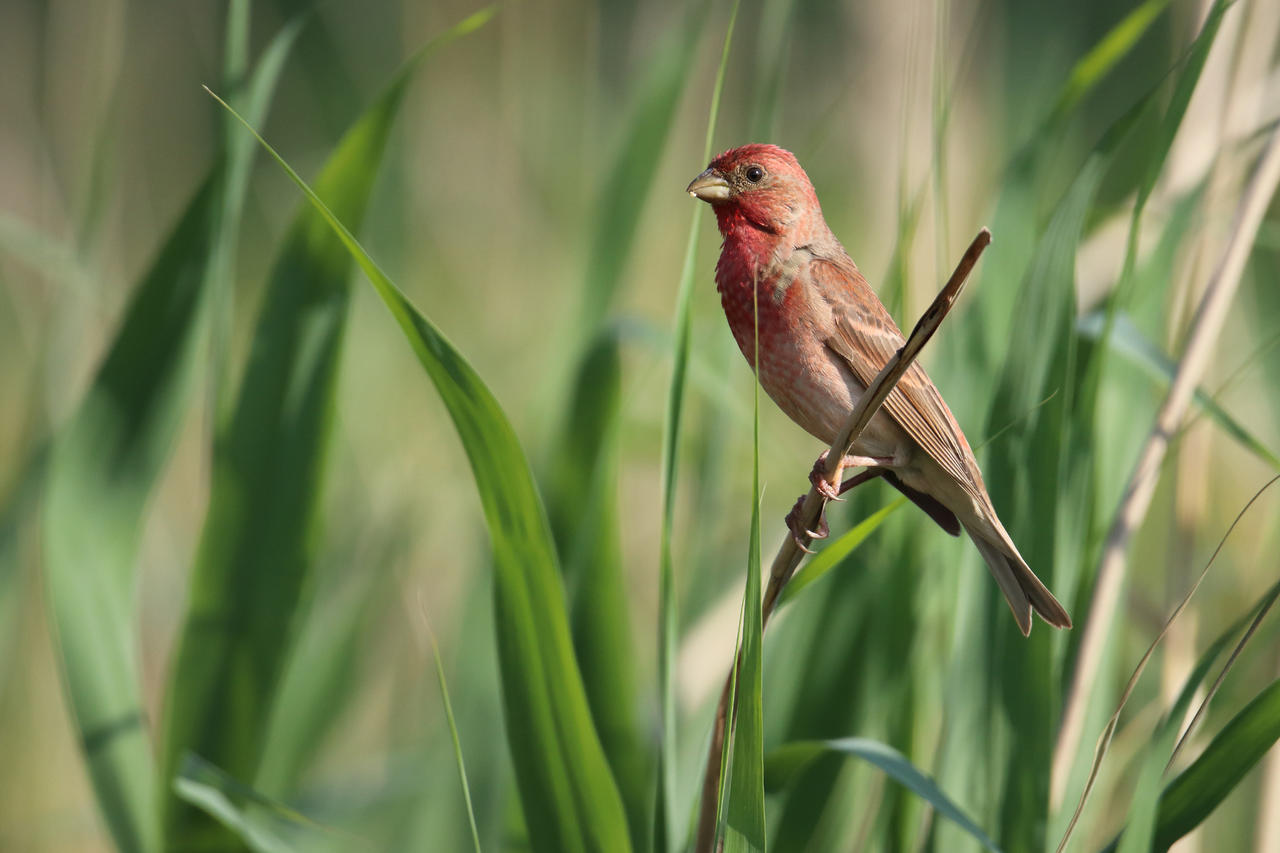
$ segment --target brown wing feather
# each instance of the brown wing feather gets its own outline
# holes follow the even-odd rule
[[[818,258],[811,263],[807,272],[816,280],[825,279],[828,286],[816,288],[827,296],[833,313],[835,332],[825,343],[847,363],[864,386],[869,385],[883,366],[906,341],[901,332],[854,264],[847,257],[839,259]],[[985,502],[985,493],[971,450],[942,397],[923,369],[918,363],[911,365],[887,398],[883,408],[929,456],[976,497]]]

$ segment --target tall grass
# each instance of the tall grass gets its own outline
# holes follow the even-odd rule
[[[472,13],[404,8],[396,25],[440,34],[400,67],[388,7],[324,6],[292,21],[242,1],[228,6],[214,89],[232,106],[186,122],[214,140],[177,175],[159,159],[85,145],[86,165],[67,235],[17,200],[0,213],[0,327],[31,330],[0,346],[0,439],[12,463],[0,471],[0,746],[11,768],[0,783],[0,848],[30,850],[688,850],[717,693],[740,647],[715,827],[726,849],[791,850],[1106,850],[1162,849],[1204,826],[1221,849],[1250,849],[1271,809],[1255,767],[1278,738],[1273,495],[1265,491],[1242,516],[1145,672],[1124,684],[1190,584],[1172,565],[1200,565],[1277,463],[1272,212],[1254,234],[1231,223],[1245,185],[1265,201],[1275,189],[1254,172],[1275,132],[1247,95],[1273,78],[1275,23],[1256,3],[1086,5],[1069,21],[1054,9],[878,4],[842,9],[763,0],[741,4],[508,6]],[[711,281],[716,239],[710,217],[679,191],[711,155],[753,133],[797,150],[835,230],[907,326],[949,266],[953,238],[989,223],[995,240],[967,293],[923,357],[979,452],[994,504],[1031,564],[1070,609],[1077,628],[1022,638],[970,545],[942,537],[917,511],[871,485],[831,512],[832,538],[786,588],[767,632],[760,618],[761,551],[771,554],[817,448],[775,412],[727,344]],[[1190,408],[1174,425],[1149,505],[1132,521],[1120,575],[1097,570],[1143,445],[1172,386]],[[1219,345],[1188,363],[1185,320],[1233,239],[1250,255]],[[102,211],[139,205],[127,182],[103,179],[113,162],[162,196],[140,232],[110,228]],[[1206,144],[1203,100],[1217,98],[1229,117]],[[442,637],[434,656],[414,641],[425,618]],[[194,111],[209,102],[194,79],[179,101]],[[181,149],[148,119],[155,147]],[[51,133],[68,120],[50,93]],[[1107,577],[1112,605],[1090,605]]]

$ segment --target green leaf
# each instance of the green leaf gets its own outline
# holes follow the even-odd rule
[[[1170,102],[1162,118],[1153,144],[1148,144],[1131,217],[1122,269],[1118,281],[1107,297],[1104,326],[1100,333],[1100,340],[1105,344],[1110,340],[1117,312],[1132,300],[1136,280],[1135,271],[1142,218],[1148,199],[1163,168],[1174,139],[1178,132],[1225,13],[1235,0],[1217,0],[1184,58],[1181,70],[1177,76]],[[1110,348],[1103,346],[1097,353],[1090,370],[1089,395],[1096,399],[1098,382]],[[1143,102],[1153,103],[1150,94]]]
[[[1164,850],[1201,823],[1243,779],[1248,772],[1280,738],[1280,680],[1276,680],[1262,691],[1215,736],[1200,757],[1171,783],[1160,798],[1153,850]]]
[[[1088,434],[1072,431],[1073,400],[1079,381],[1074,323],[1075,256],[1083,225],[1110,157],[1105,147],[1090,158],[1057,209],[1037,248],[1019,297],[1017,316],[1036,317],[1038,322],[1019,324],[1010,342],[1009,355],[988,420],[989,430],[1014,423],[990,448],[985,473],[992,500],[1029,564],[1071,610],[1070,592],[1088,539],[1081,528],[1088,516],[1092,487],[1088,448],[1079,444]],[[991,587],[982,595],[984,636],[973,636],[979,655],[995,655],[1000,662],[987,685],[979,732],[954,733],[949,737],[976,738],[975,744],[1000,743],[1004,748],[988,750],[979,760],[1003,774],[1000,841],[1010,849],[1035,849],[1043,846],[1044,821],[1040,810],[1049,798],[1049,780],[1057,699],[1055,637],[1042,626],[1024,640],[1018,634],[1007,609]],[[1050,401],[1036,409],[1039,402],[1060,390]]]
[[[864,520],[823,548],[797,571],[779,595],[778,608],[792,600],[804,589],[819,580],[837,566],[883,524],[887,517],[907,501],[906,497],[899,497]]]
[[[23,614],[27,601],[26,588],[29,581],[23,569],[23,557],[40,532],[40,524],[36,521],[46,477],[47,447],[39,447],[28,455],[13,487],[0,510],[0,702],[4,701],[8,692],[21,682],[13,676],[21,657],[18,653],[22,642]]]
[[[154,769],[138,677],[133,600],[136,553],[146,501],[169,455],[192,390],[197,342],[203,333],[211,290],[222,285],[214,260],[233,237],[247,185],[249,151],[228,153],[207,177],[132,297],[121,328],[89,391],[52,443],[43,521],[45,576],[51,617],[70,706],[81,739],[98,803],[118,848],[128,851],[157,849]],[[246,109],[258,119],[263,115],[296,30],[290,29],[270,45],[249,86]]]
[[[678,752],[676,739],[675,664],[678,624],[674,566],[672,550],[679,448],[690,346],[693,283],[697,270],[697,249],[704,205],[694,204],[676,301],[672,350],[672,376],[669,388],[663,434],[662,479],[663,500],[659,546],[658,675],[660,737],[654,817],[654,850],[660,853],[681,848],[677,838],[679,830],[674,820]],[[727,27],[709,109],[702,164],[710,161],[716,122],[740,0],[735,0]]]
[[[1109,347],[1165,386],[1171,383],[1178,365],[1142,333],[1126,314],[1118,313],[1108,341]],[[1280,458],[1259,439],[1242,425],[1207,393],[1198,387],[1194,392],[1193,400],[1222,430],[1273,468],[1280,469]],[[1100,339],[1104,328],[1105,314],[1099,310],[1079,318],[1077,327],[1082,335],[1093,340]]]
[[[742,606],[741,634],[735,659],[737,670],[734,686],[735,698],[729,724],[732,742],[723,849],[729,853],[741,851],[764,851],[766,847],[763,756],[762,655],[761,557],[760,551],[759,386],[759,381],[753,383],[754,401],[752,504],[749,538],[747,575]],[[759,363],[758,312],[755,321],[755,364]]]
[[[0,254],[20,262],[73,292],[84,291],[96,284],[90,272],[83,267],[77,255],[76,247],[60,239],[6,211],[0,211]]]
[[[258,139],[305,194],[370,279],[440,394],[453,420],[471,465],[490,532],[494,553],[496,626],[508,738],[530,841],[536,851],[631,850],[623,807],[590,716],[585,692],[573,653],[560,576],[547,520],[523,449],[495,397],[454,346],[404,296],[321,200],[270,146]]]
[[[117,847],[127,851],[156,850],[154,769],[140,688],[134,620],[135,559],[145,503],[168,455],[192,386],[192,348],[203,306],[205,264],[211,251],[223,172],[221,168],[208,178],[137,291],[105,364],[69,423],[56,436],[52,446],[43,518],[44,566],[51,625],[55,633],[68,698],[99,804]]]
[[[443,705],[450,732],[460,784],[464,799],[475,853],[481,853],[481,847],[463,755],[444,670],[438,646],[433,633],[430,638],[432,653]]]
[[[635,848],[647,850],[652,792],[652,764],[638,717],[639,703],[629,604],[621,552],[618,502],[619,438],[621,406],[621,357],[618,327],[607,328],[583,355],[568,416],[551,468],[548,513],[564,566],[575,654],[581,670],[593,719],[624,801]]]
[[[934,780],[917,768],[902,754],[886,744],[865,738],[852,737],[825,741],[805,741],[788,743],[770,752],[765,761],[766,786],[771,792],[788,788],[812,762],[824,755],[834,754],[860,757],[879,768],[900,784],[933,806],[939,814],[952,821],[986,849],[998,853],[999,847],[937,784]]]
[[[576,328],[590,330],[598,328],[615,300],[625,267],[632,251],[640,219],[656,178],[661,173],[658,168],[680,99],[686,87],[710,3],[703,0],[689,5],[683,22],[644,65],[650,70],[640,85],[636,108],[620,134],[621,143],[608,170],[600,179],[600,196],[596,203],[595,230],[588,255],[581,315]]]
[[[261,763],[268,724],[285,661],[295,635],[295,617],[310,585],[318,537],[317,520],[350,288],[351,259],[322,216],[305,206],[293,223],[270,276],[249,359],[232,415],[217,429],[211,493],[166,704],[163,767],[164,779],[172,778],[182,754],[192,750],[239,779],[254,779]],[[362,220],[394,118],[413,70],[432,51],[484,23],[492,13],[471,17],[425,46],[346,133],[322,170],[316,185],[339,215],[357,224]],[[169,848],[222,847],[224,834],[202,814],[168,799],[163,824]]]
[[[383,617],[385,576],[370,571],[355,573],[345,581],[347,588],[327,601],[314,601],[297,632],[276,688],[269,719],[262,758],[251,784],[268,795],[281,796],[293,790],[302,774],[316,757],[319,745],[358,693],[352,690],[360,670],[369,630]],[[365,566],[389,565],[378,554],[362,559]]]
[[[298,813],[245,785],[212,764],[192,754],[185,754],[173,784],[175,796],[215,820],[252,850],[262,853],[290,853],[295,850],[314,849],[323,838],[321,827]]]
[[[1142,760],[1124,832],[1120,839],[1120,853],[1146,853],[1151,849],[1162,779],[1178,737],[1179,728],[1196,691],[1217,654],[1217,649],[1213,649],[1211,655],[1204,656],[1185,684],[1177,700],[1161,721],[1147,746]]]
[[[1132,10],[1108,31],[1102,39],[1074,65],[1045,124],[1046,130],[1059,126],[1076,108],[1079,104],[1129,53],[1160,15],[1170,4],[1170,0],[1147,0]]]

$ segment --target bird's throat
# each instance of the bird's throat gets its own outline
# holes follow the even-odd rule
[[[724,239],[724,252],[732,255],[738,263],[743,264],[743,271],[761,270],[769,264],[771,256],[779,244],[779,232],[765,219],[751,216],[751,212],[738,205],[727,204],[714,206],[719,229]]]

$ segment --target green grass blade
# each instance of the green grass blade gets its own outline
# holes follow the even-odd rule
[[[1179,728],[1198,687],[1208,670],[1212,657],[1206,657],[1201,666],[1194,671],[1174,704],[1157,727],[1142,759],[1133,798],[1130,804],[1126,826],[1120,841],[1119,853],[1146,853],[1151,850],[1161,786],[1161,781],[1178,737]]]
[[[1140,368],[1164,387],[1172,381],[1178,365],[1142,333],[1127,315],[1121,313],[1116,316],[1108,344],[1113,351]],[[1280,458],[1258,438],[1241,424],[1211,396],[1198,387],[1194,393],[1194,403],[1224,432],[1273,468],[1280,469]],[[1078,329],[1085,337],[1096,340],[1100,338],[1105,324],[1105,316],[1098,311],[1080,318]]]
[[[69,422],[52,440],[44,516],[45,574],[52,625],[56,635],[71,712],[76,720],[98,801],[116,845],[125,851],[156,849],[154,768],[139,689],[133,619],[134,563],[146,501],[168,457],[193,386],[196,342],[203,332],[211,290],[223,286],[215,260],[233,240],[246,188],[250,151],[230,151],[206,179],[135,292],[115,340],[95,380]],[[270,53],[279,59],[260,65],[252,79],[246,108],[259,119],[265,112],[292,36],[277,42]]]
[[[648,817],[652,799],[651,769],[637,721],[637,688],[618,539],[616,500],[616,435],[605,436],[617,419],[617,379],[599,385],[591,371],[607,368],[601,360],[617,362],[615,333],[605,332],[613,341],[614,355],[604,355],[601,337],[583,354],[569,420],[552,462],[548,512],[567,575],[574,642],[595,720],[626,806],[634,844],[646,849],[653,822]],[[669,133],[689,72],[710,4],[701,2],[691,5],[679,30],[658,48],[632,114],[620,135],[621,145],[601,182],[593,237],[588,254],[580,316],[574,328],[591,333],[598,329],[614,302]]]
[[[145,503],[170,451],[192,384],[191,346],[200,321],[205,265],[211,250],[223,171],[221,167],[207,179],[136,292],[111,352],[70,422],[56,436],[52,446],[43,519],[45,583],[69,702],[99,804],[117,847],[127,851],[156,850],[154,769],[141,696],[134,628],[134,564]]]
[[[17,261],[33,270],[37,270],[50,280],[75,292],[85,291],[94,285],[94,280],[81,263],[75,246],[18,217],[7,211],[0,211],[0,255]]]
[[[432,632],[430,639],[434,664],[450,734],[461,788],[466,808],[475,853],[482,853],[481,845],[475,817],[465,764],[444,670],[436,638]]]
[[[18,652],[22,647],[22,613],[26,606],[28,578],[23,570],[24,555],[41,531],[36,520],[46,476],[47,460],[47,447],[39,447],[29,453],[15,483],[0,507],[0,703],[4,702],[9,692],[21,682],[14,676],[21,658]]]
[[[589,250],[581,315],[575,328],[589,330],[598,329],[615,300],[625,267],[631,255],[641,216],[659,171],[658,167],[681,96],[686,86],[710,3],[702,0],[690,5],[683,22],[647,65],[651,70],[641,85],[636,108],[620,137],[621,144],[607,172],[600,180],[600,196],[596,204],[595,231]]]
[[[1280,738],[1280,679],[1262,691],[1215,736],[1201,756],[1171,783],[1160,798],[1153,849],[1164,850],[1201,823],[1241,781],[1249,771]]]
[[[1099,338],[1105,345],[1110,339],[1117,312],[1132,300],[1141,223],[1146,204],[1164,165],[1194,92],[1225,13],[1235,0],[1217,0],[1181,64],[1182,69],[1177,76],[1171,100],[1162,117],[1153,142],[1148,144],[1131,216],[1123,265],[1118,281],[1108,296],[1104,324]],[[1099,379],[1104,368],[1109,347],[1103,345],[1090,366],[1091,376],[1088,381],[1092,388],[1087,392],[1091,398],[1096,398]]]
[[[255,853],[289,853],[316,848],[324,839],[325,829],[299,813],[247,786],[214,765],[192,754],[186,754],[174,780],[175,795],[214,820]]]
[[[1089,455],[1069,429],[1076,374],[1074,273],[1076,251],[1087,215],[1109,159],[1105,151],[1091,157],[1060,204],[1036,250],[1019,298],[1018,317],[1036,317],[1038,322],[1017,327],[1009,346],[1009,357],[988,421],[989,430],[1015,423],[991,448],[985,469],[992,499],[1030,565],[1071,610],[1070,592],[1081,557],[1070,550],[1085,547],[1083,531],[1064,529],[1066,519],[1080,526],[1090,498],[1089,464],[1065,465],[1065,460]],[[983,619],[988,636],[978,644],[998,643],[1000,662],[985,695],[984,731],[955,736],[1000,742],[1007,736],[1007,752],[985,750],[980,760],[1002,777],[1000,841],[1009,849],[1037,849],[1043,845],[1044,824],[1038,809],[1049,797],[1049,769],[1052,753],[1053,709],[1056,704],[1054,637],[1042,627],[1023,641],[994,589],[987,589]],[[1020,685],[1017,691],[1003,690],[1000,683]],[[1035,407],[1056,391],[1060,392],[1043,406]]]
[[[1120,62],[1130,56],[1141,39],[1159,17],[1168,0],[1147,0],[1124,17],[1088,52],[1075,63],[1048,113],[1021,147],[1009,158],[1004,183],[1006,188],[1001,195],[993,230],[1003,248],[986,259],[986,285],[977,295],[975,305],[982,319],[974,325],[978,333],[973,345],[979,347],[987,360],[997,364],[1004,354],[1002,344],[1010,336],[1011,320],[1006,308],[1016,299],[1017,292],[1011,289],[1021,278],[1031,260],[1030,253],[1038,238],[1037,190],[1044,182],[1047,166],[1057,160],[1066,123],[1077,113],[1082,102],[1097,89]]]
[[[760,14],[760,23],[754,61],[753,89],[752,116],[749,124],[751,141],[763,142],[776,138],[782,99],[783,85],[791,52],[791,37],[797,16],[798,3],[794,0],[775,0],[763,4]]]
[[[1275,722],[1275,705],[1268,707],[1264,697],[1277,687],[1274,682],[1216,736],[1202,755],[1161,792],[1159,786],[1181,722],[1213,665],[1247,624],[1261,618],[1280,594],[1280,582],[1266,592],[1254,606],[1224,631],[1207,647],[1184,683],[1173,708],[1165,717],[1158,732],[1160,743],[1148,752],[1129,812],[1129,818],[1123,834],[1104,849],[1111,853],[1120,845],[1128,845],[1125,849],[1164,850],[1203,821],[1280,736],[1280,729]],[[1228,731],[1249,712],[1258,714],[1239,731],[1229,735]],[[1200,764],[1215,747],[1223,751],[1204,765]],[[1254,704],[1260,701],[1266,710],[1254,712]]]
[[[305,206],[294,222],[274,266],[233,414],[219,429],[214,452],[212,490],[166,705],[163,778],[172,780],[182,755],[192,750],[239,779],[254,779],[260,766],[270,714],[294,631],[294,618],[309,586],[317,540],[316,526],[350,289],[351,259],[322,216]],[[408,62],[390,86],[344,135],[316,183],[338,214],[357,225],[363,217],[389,134],[412,71],[430,51],[477,26],[475,15],[433,41]],[[169,848],[187,848],[217,829],[204,815],[167,798],[163,824]]]
[[[490,532],[494,552],[496,625],[508,737],[531,844],[537,851],[630,850],[623,807],[590,716],[585,693],[573,654],[559,571],[548,524],[524,452],[497,400],[454,346],[403,295],[317,195],[260,136],[259,140],[301,189],[371,281],[440,394],[453,419],[471,465]]]
[[[816,760],[824,755],[856,756],[875,765],[900,784],[930,804],[940,814],[957,825],[986,849],[997,853],[1000,849],[987,833],[950,797],[941,789],[935,781],[915,766],[902,754],[885,743],[865,738],[852,737],[825,741],[809,741],[788,743],[771,751],[766,758],[765,767],[767,786],[771,792],[787,788]]]
[[[607,328],[583,355],[569,412],[549,478],[548,514],[564,565],[574,646],[594,721],[625,804],[634,847],[647,850],[652,792],[652,764],[638,717],[639,705],[627,588],[623,571],[618,503],[619,437],[621,414],[621,355],[618,328]]]
[[[740,641],[736,656],[735,702],[729,716],[732,741],[727,808],[725,818],[723,849],[729,853],[744,851],[762,851],[766,848],[763,755],[761,560],[760,548],[759,381],[753,383],[754,402],[752,502],[748,551],[747,575],[742,608],[743,615]],[[759,335],[757,310],[755,336],[756,357],[754,361],[759,364]]]
[[[224,145],[227,152],[228,186],[232,189],[224,195],[221,217],[230,227],[223,229],[209,262],[209,273],[214,284],[210,298],[209,375],[210,413],[215,425],[223,419],[222,405],[226,368],[231,347],[231,332],[240,224],[256,150],[228,118],[224,124]],[[289,22],[275,34],[257,62],[254,73],[244,85],[243,92],[233,87],[231,101],[259,121],[264,114],[278,80],[305,21],[300,16]],[[226,47],[224,80],[234,86],[244,79],[249,35],[249,0],[236,0],[228,10],[230,33]]]
[[[1059,126],[1098,85],[1130,52],[1161,14],[1170,4],[1170,0],[1148,0],[1134,8],[1107,32],[1101,40],[1074,65],[1045,124],[1046,129]]]
[[[676,837],[679,831],[674,819],[677,758],[675,692],[675,657],[678,621],[672,548],[679,448],[690,346],[692,293],[697,267],[697,249],[704,205],[694,204],[675,307],[671,384],[669,388],[663,434],[662,481],[663,502],[660,533],[659,554],[658,677],[660,737],[654,817],[654,849],[659,853],[680,848]],[[717,117],[740,0],[735,0],[727,28],[711,100],[701,166],[710,160]]]
[[[840,537],[823,548],[797,571],[779,595],[778,603],[779,607],[794,599],[801,591],[820,579],[837,566],[883,524],[890,514],[906,503],[906,497],[899,497],[856,525]]]
[[[302,621],[279,680],[271,712],[262,759],[251,784],[269,796],[283,796],[292,791],[339,718],[353,700],[351,685],[357,681],[369,631],[380,616],[385,580],[369,570],[346,581],[353,589],[337,594],[332,601],[316,602]],[[369,566],[386,565],[385,561],[375,557],[364,564]]]

